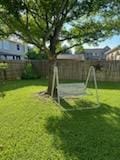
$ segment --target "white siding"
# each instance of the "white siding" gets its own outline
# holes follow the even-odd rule
[[[3,43],[3,49],[9,51],[10,49],[10,45],[9,41],[4,40]]]
[[[0,49],[2,49],[2,41],[0,41]]]
[[[18,43],[10,42],[10,47],[11,51],[9,51],[16,55],[23,55],[25,53],[24,50],[24,46]],[[19,51],[18,49],[17,45],[18,46],[19,44]]]
[[[120,49],[116,49],[118,50],[112,51],[108,54],[106,56],[106,60],[120,60]]]
[[[20,56],[22,60],[23,58],[24,60],[25,54],[28,50],[28,48],[26,44],[22,44],[18,42],[19,43],[8,40],[0,40],[0,52],[1,56],[3,54],[11,55]],[[11,57],[10,58],[11,60]]]

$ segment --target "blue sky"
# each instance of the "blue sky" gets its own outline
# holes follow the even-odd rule
[[[110,46],[108,47],[113,48],[119,45],[120,45],[120,35],[116,36],[114,36],[98,44],[100,45],[96,46],[91,46],[93,45],[90,46],[86,45],[83,47],[88,48],[100,48],[98,47],[102,48],[106,46]]]
[[[117,47],[119,44],[120,46],[120,33],[119,35],[115,35],[110,38],[109,38],[102,42],[97,45],[99,46],[89,45],[91,46],[85,45],[84,44],[84,48],[103,48],[107,46],[109,46],[111,49]],[[69,30],[71,27],[70,25],[66,24],[67,29]],[[73,50],[74,50],[74,49],[73,48]]]

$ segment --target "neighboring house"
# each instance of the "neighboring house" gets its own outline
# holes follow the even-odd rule
[[[117,47],[112,49],[109,51],[105,53],[106,57],[106,60],[120,60],[120,45],[118,46]]]
[[[57,56],[57,59],[72,60],[79,60],[84,61],[85,59],[84,54],[77,54],[79,55],[71,54],[61,54]]]
[[[85,56],[85,59],[88,60],[105,60],[105,52],[109,51],[111,49],[107,46],[104,48],[98,48],[88,49],[84,49],[84,51],[82,52]]]
[[[27,53],[28,49],[27,45],[23,44],[22,43],[9,40],[0,40],[0,59],[3,60],[20,60],[25,59],[25,53]]]

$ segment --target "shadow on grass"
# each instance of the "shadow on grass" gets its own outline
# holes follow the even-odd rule
[[[0,92],[0,98],[4,98],[6,96],[5,92]]]
[[[5,81],[4,83],[0,83],[0,91],[2,92],[5,91],[3,92],[7,91],[14,90],[16,89],[25,87],[30,86],[46,86],[47,84],[47,80],[44,80],[38,79],[36,80],[23,80],[9,81]]]
[[[97,109],[91,110],[77,111],[67,112],[63,112],[62,116],[60,117],[52,117],[48,119],[46,129],[47,127],[48,133],[53,135],[53,145],[56,149],[61,151],[61,149],[64,154],[64,157],[66,157],[66,159],[77,160],[119,160],[120,158],[120,109],[116,107],[107,105],[108,104],[101,104],[101,107]],[[69,107],[68,104],[64,102],[64,105],[68,105],[66,106]],[[77,106],[79,102],[77,100],[76,104]],[[90,103],[88,104],[91,106],[94,104]],[[85,105],[87,104],[82,104]]]
[[[74,104],[72,105],[70,105],[70,103],[63,99],[61,101],[61,106],[65,109],[69,109],[67,110],[72,109],[82,109],[80,108],[86,109],[87,108],[88,109],[93,107],[97,107],[97,104],[91,101],[88,101],[87,99],[87,101],[83,99],[74,99]]]

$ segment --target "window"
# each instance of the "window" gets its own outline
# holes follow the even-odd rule
[[[3,55],[1,55],[0,58],[1,60],[5,60],[5,56]]]
[[[93,55],[90,51],[88,54],[87,52],[88,56],[92,56]]]
[[[102,56],[101,54],[97,53],[96,54],[97,57]]]
[[[13,60],[13,56],[7,56],[7,60]]]
[[[20,56],[16,56],[16,60],[20,60]]]
[[[17,45],[17,49],[19,52],[20,48],[20,45],[18,43]]]

